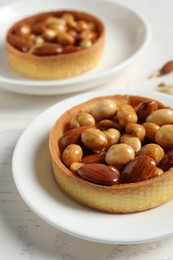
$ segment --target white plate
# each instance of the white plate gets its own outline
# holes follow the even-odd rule
[[[150,41],[150,30],[148,24],[142,15],[128,7],[115,2],[114,0],[63,0],[59,1],[55,0],[36,0],[23,1],[23,0],[7,6],[0,9],[0,58],[0,86],[5,89],[16,92],[28,94],[42,95],[53,94],[62,94],[79,91],[83,91],[87,89],[95,87],[109,80],[113,79],[118,72],[126,67],[139,57],[144,51]],[[55,10],[59,9],[73,9],[85,11],[93,14],[99,17],[104,23],[106,27],[106,43],[104,56],[98,66],[97,66],[91,71],[79,76],[68,79],[47,81],[39,80],[34,80],[23,77],[17,73],[8,65],[4,42],[7,30],[14,22],[32,14],[44,11]]]
[[[59,116],[67,109],[77,104],[96,96],[107,95],[111,95],[116,93],[142,95],[157,99],[168,105],[172,105],[173,101],[173,97],[159,93],[143,91],[129,90],[118,90],[116,91],[96,92],[79,95],[63,101],[56,104],[44,112],[37,118],[33,122],[23,133],[16,146],[13,157],[13,173],[15,182],[19,192],[24,200],[34,212],[47,222],[59,229],[70,234],[89,240],[106,243],[138,243],[160,239],[173,233],[173,226],[172,222],[173,216],[173,200],[153,209],[139,213],[127,214],[110,214],[96,211],[80,205],[64,194],[57,186],[53,177],[48,146],[48,137],[52,127]]]

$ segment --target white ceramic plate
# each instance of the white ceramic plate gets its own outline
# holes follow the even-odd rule
[[[129,65],[141,55],[147,47],[150,40],[150,30],[148,24],[142,15],[128,7],[115,2],[114,0],[50,0],[36,0],[22,1],[6,6],[0,9],[0,61],[0,87],[12,91],[21,93],[38,95],[57,94],[62,94],[84,90],[95,87],[113,78],[115,74]],[[106,43],[104,56],[98,66],[89,72],[79,76],[68,79],[47,81],[39,80],[34,80],[23,77],[15,72],[8,64],[5,48],[5,37],[7,30],[14,22],[32,14],[35,14],[39,12],[53,10],[57,10],[59,9],[73,9],[85,11],[93,14],[99,17],[104,23],[106,27]]]
[[[158,93],[153,92],[130,90],[119,90],[108,92],[96,92],[79,95],[60,102],[51,107],[34,120],[28,128],[23,133],[16,146],[13,157],[13,173],[15,182],[19,192],[24,200],[34,212],[47,222],[59,229],[70,234],[89,240],[106,243],[138,243],[160,239],[173,233],[173,226],[172,222],[173,216],[173,200],[170,201],[154,209],[138,213],[128,214],[111,214],[96,211],[80,205],[64,194],[57,186],[53,177],[49,152],[48,145],[48,136],[57,118],[66,110],[77,104],[96,96],[107,95],[112,95],[116,93],[142,95],[157,99],[168,105],[172,105],[173,101],[173,97]]]

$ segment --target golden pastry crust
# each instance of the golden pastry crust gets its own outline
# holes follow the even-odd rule
[[[90,70],[96,66],[100,60],[104,50],[105,34],[105,29],[104,25],[98,18],[86,13],[69,10],[62,10],[62,11],[43,13],[29,17],[15,24],[8,30],[6,40],[6,46],[8,58],[10,64],[16,71],[25,76],[35,79],[49,80],[62,79],[71,77],[79,75]],[[14,47],[9,40],[12,33],[17,26],[22,23],[31,23],[35,20],[41,17],[52,15],[57,16],[61,15],[68,12],[78,19],[82,19],[86,21],[94,23],[97,27],[98,37],[90,48],[81,48],[80,50],[76,51],[58,55],[37,56],[31,53],[23,52]]]
[[[73,114],[79,111],[90,111],[98,101],[108,98],[114,100],[118,106],[125,104],[129,104],[136,108],[141,103],[150,99],[145,97],[122,95],[114,95],[116,96],[98,97],[76,106],[64,113],[56,122],[50,134],[49,144],[53,168],[53,173],[59,187],[73,199],[84,205],[98,210],[111,212],[114,213],[125,213],[136,212],[145,210],[156,207],[172,198],[173,196],[173,168],[171,168],[166,172],[159,176],[140,182],[114,185],[110,186],[106,186],[92,183],[85,180],[76,174],[72,172],[65,166],[61,160],[61,153],[58,146],[59,139],[62,137],[63,133],[69,129],[69,122]],[[164,104],[158,103],[160,108],[164,108]]]

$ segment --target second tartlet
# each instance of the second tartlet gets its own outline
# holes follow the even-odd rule
[[[13,69],[24,76],[36,79],[48,80],[61,79],[67,78],[79,75],[90,70],[96,66],[100,60],[104,49],[105,33],[105,28],[103,23],[96,17],[87,13],[69,10],[62,10],[60,11],[40,13],[26,18],[16,23],[8,30],[6,40],[6,46],[9,62]]]

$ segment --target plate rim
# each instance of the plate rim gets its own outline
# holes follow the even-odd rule
[[[165,234],[165,232],[161,231],[159,236],[151,236],[151,231],[146,237],[146,235],[138,239],[134,239],[129,240],[125,239],[114,239],[108,240],[101,238],[97,237],[96,235],[91,237],[81,232],[75,232],[73,228],[70,230],[62,224],[53,222],[44,215],[40,213],[38,209],[34,208],[31,202],[28,198],[23,192],[20,187],[20,185],[16,177],[17,176],[16,161],[20,148],[20,146],[27,133],[40,118],[45,117],[58,106],[58,107],[65,103],[70,103],[70,100],[74,100],[77,99],[77,104],[83,102],[83,99],[81,102],[81,97],[85,99],[87,95],[87,99],[97,96],[108,95],[121,94],[134,95],[151,96],[156,99],[159,98],[163,103],[162,99],[169,98],[173,100],[173,97],[167,94],[157,93],[154,91],[147,91],[141,90],[129,89],[123,88],[125,89],[118,89],[114,91],[113,90],[107,91],[99,91],[89,92],[84,94],[80,94],[63,100],[51,106],[45,110],[32,121],[29,125],[23,132],[19,138],[16,145],[13,153],[12,162],[12,166],[13,178],[18,191],[22,198],[29,207],[34,212],[42,219],[46,222],[58,229],[73,236],[87,240],[101,243],[112,244],[136,244],[154,241],[162,238],[167,237],[173,234],[173,228],[168,230]],[[98,212],[98,214],[102,214],[102,212]],[[90,212],[94,211],[92,209],[88,209],[92,211]],[[162,204],[166,206],[166,203]],[[126,215],[131,215],[130,213]],[[159,206],[160,207],[163,205]],[[151,209],[154,210],[156,209]]]
[[[145,30],[145,34],[143,42],[140,45],[137,50],[129,56],[129,57],[118,64],[101,72],[102,73],[99,72],[95,74],[87,76],[87,78],[73,77],[73,78],[58,80],[52,80],[48,81],[42,80],[22,79],[11,79],[4,77],[0,74],[0,82],[6,84],[10,84],[29,87],[27,86],[30,86],[40,88],[45,88],[48,86],[52,87],[67,86],[72,84],[70,83],[76,84],[93,81],[99,79],[103,79],[111,76],[115,73],[132,63],[135,59],[141,55],[147,47],[151,41],[151,28],[149,23],[145,16],[138,10],[134,8],[133,8],[127,4],[124,4],[117,1],[111,0],[94,0],[94,1],[113,4],[116,6],[122,7],[130,12],[134,15],[138,17],[143,25],[143,27]],[[8,4],[1,7],[3,8],[11,7],[19,5],[22,0],[20,0],[10,4]],[[47,2],[49,1],[47,0],[43,0]],[[67,3],[70,0],[66,0]],[[93,2],[90,0],[90,4]],[[84,1],[87,2],[87,0]]]

